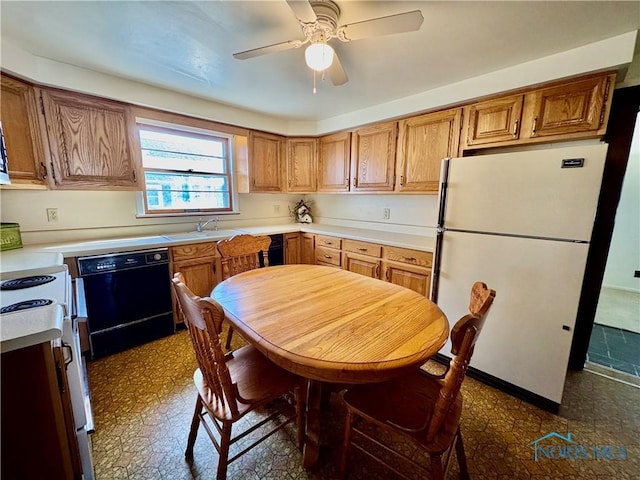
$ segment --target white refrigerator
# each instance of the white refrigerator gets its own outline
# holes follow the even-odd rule
[[[448,317],[451,325],[467,312],[470,288],[474,281],[483,281],[497,293],[471,362],[473,368],[559,405],[561,401],[589,246],[600,189],[607,148],[605,143],[567,147],[444,159],[440,192],[440,209],[432,297]],[[450,357],[450,343],[439,352]]]

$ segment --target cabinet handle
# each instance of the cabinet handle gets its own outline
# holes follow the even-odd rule
[[[137,176],[136,171],[134,168],[132,171],[133,175],[133,179],[134,183],[137,183]]]
[[[354,177],[353,180],[353,186],[356,187],[357,187],[357,177]]]
[[[42,162],[40,162],[40,170],[41,178],[44,179],[47,177],[47,172],[45,164]]]
[[[57,184],[55,172],[54,165],[52,161],[50,162],[51,170],[51,174],[54,181]]]
[[[345,185],[347,188],[349,185],[349,183],[350,179],[348,178],[346,178]]]
[[[363,252],[367,252],[369,250],[366,248],[359,248],[359,251]]]
[[[532,135],[533,137],[536,133],[538,117],[535,117],[534,120],[532,130]]]
[[[329,259],[333,258],[329,255],[326,255],[325,253],[324,257],[328,259]]]
[[[518,130],[518,125],[519,121],[517,120],[515,120],[514,124],[513,133],[513,137],[516,138],[517,138]]]
[[[415,262],[416,260],[416,258],[414,257],[402,257],[406,260],[404,261],[411,262]]]
[[[376,278],[379,278],[380,276],[380,264],[377,264],[375,270],[375,274]]]
[[[390,281],[389,269],[387,266],[385,273],[385,279],[386,281]]]
[[[404,186],[404,176],[401,176],[400,181],[400,186]]]

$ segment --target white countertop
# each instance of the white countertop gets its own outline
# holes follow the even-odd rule
[[[247,233],[257,235],[268,235],[282,233],[303,232],[333,236],[425,251],[433,252],[435,248],[435,237],[390,232],[322,224],[306,224],[288,223],[279,225],[254,227],[240,227],[233,229],[217,231],[207,230],[201,233],[195,232],[172,233],[164,235],[112,238],[38,245],[33,245],[20,249],[3,252],[0,256],[0,271],[5,272],[7,268],[15,269],[18,265],[40,267],[47,261],[52,265],[61,263],[60,255],[70,257],[97,255],[128,251],[167,247],[175,245],[215,241],[230,237],[237,234]]]
[[[63,317],[64,313],[62,305],[56,304],[0,315],[0,352],[4,353],[26,347],[53,340],[62,336],[63,322]]]

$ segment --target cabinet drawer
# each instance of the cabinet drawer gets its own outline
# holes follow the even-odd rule
[[[316,247],[324,247],[336,249],[341,249],[342,243],[342,239],[334,237],[327,236],[321,235],[316,235],[316,241],[315,239]]]
[[[384,258],[388,260],[400,262],[425,267],[431,267],[433,254],[431,252],[427,252],[402,248],[396,247],[384,247]]]
[[[330,248],[316,247],[315,252],[316,263],[317,262],[339,266],[341,265],[341,252],[337,250]]]
[[[365,242],[345,239],[343,242],[343,250],[347,252],[351,252],[375,257],[380,258],[382,251],[382,246],[376,244]]]
[[[171,259],[173,262],[177,261],[190,259],[199,257],[214,256],[218,256],[217,245],[215,242],[205,242],[207,243],[202,243],[174,246],[170,248]]]

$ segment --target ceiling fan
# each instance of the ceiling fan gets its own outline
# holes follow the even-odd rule
[[[233,54],[234,58],[242,60],[299,47],[309,44],[305,51],[305,58],[307,65],[315,71],[326,72],[334,85],[342,85],[347,82],[348,78],[334,50],[328,43],[332,39],[336,38],[343,42],[347,42],[373,36],[378,36],[419,30],[424,20],[420,10],[391,15],[339,26],[340,8],[333,0],[286,0],[289,6],[297,17],[304,35],[305,40],[292,40],[241,52]]]

